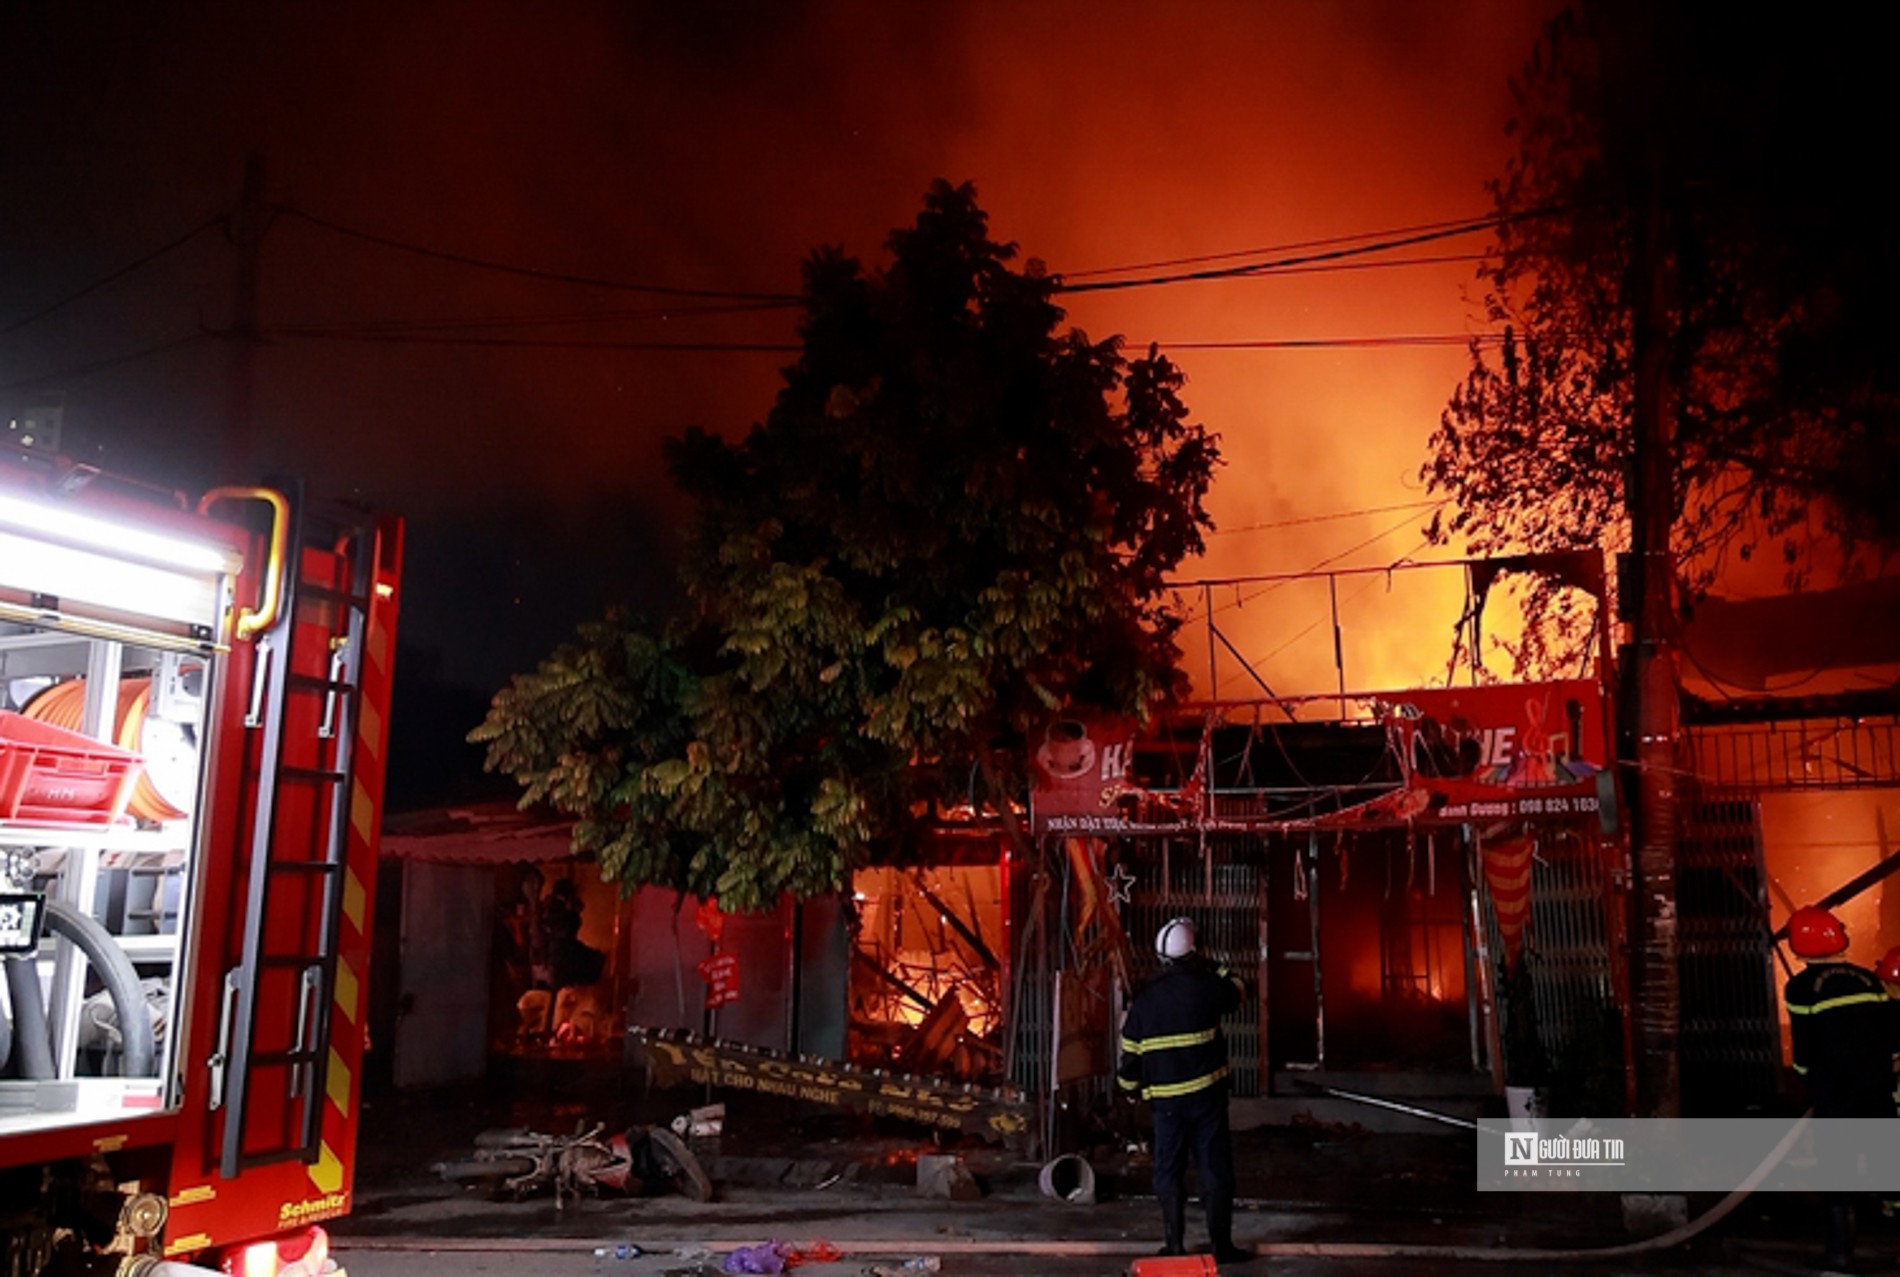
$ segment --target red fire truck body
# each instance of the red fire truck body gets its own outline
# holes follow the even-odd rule
[[[45,458],[0,454],[0,965],[0,1271],[34,1273],[47,1266],[135,1274],[165,1259],[210,1263],[246,1244],[294,1233],[349,1210],[366,1030],[367,983],[402,545],[400,520],[307,501],[289,487],[215,490],[193,505]]]

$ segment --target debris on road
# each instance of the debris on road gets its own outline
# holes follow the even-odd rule
[[[925,1154],[917,1158],[916,1189],[920,1196],[958,1201],[979,1200],[983,1195],[982,1190],[961,1157],[954,1155]]]

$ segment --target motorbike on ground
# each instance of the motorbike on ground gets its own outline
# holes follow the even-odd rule
[[[487,1189],[494,1197],[507,1196],[517,1200],[552,1190],[557,1212],[563,1210],[568,1201],[601,1194],[642,1195],[676,1191],[697,1201],[712,1200],[712,1184],[704,1168],[683,1140],[665,1127],[637,1127],[608,1136],[602,1122],[568,1136],[550,1135],[523,1128],[489,1130],[477,1135],[471,1157],[436,1164],[433,1169],[444,1180]]]

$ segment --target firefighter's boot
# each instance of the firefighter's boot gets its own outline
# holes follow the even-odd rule
[[[1255,1258],[1255,1252],[1235,1246],[1232,1238],[1233,1204],[1231,1199],[1211,1200],[1206,1201],[1206,1213],[1207,1225],[1215,1261],[1220,1264],[1242,1263]]]
[[[1159,1254],[1165,1256],[1180,1256],[1186,1254],[1184,1242],[1185,1233],[1186,1193],[1178,1193],[1160,1200],[1164,1230],[1164,1245]]]
[[[1854,1204],[1846,1201],[1837,1201],[1829,1203],[1825,1256],[1825,1263],[1831,1269],[1846,1271],[1851,1267],[1855,1245],[1856,1220]]]

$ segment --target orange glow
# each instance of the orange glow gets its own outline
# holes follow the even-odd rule
[[[951,919],[968,929],[996,956],[1004,950],[1000,869],[998,865],[957,865],[915,870],[877,868],[858,871],[852,883],[859,916],[851,981],[852,1020],[863,1053],[899,1050],[906,1044],[878,1026],[915,1027],[923,1023],[931,1008],[953,994],[968,1021],[963,1034],[980,1039],[993,1035],[1000,1023],[999,973],[989,966],[979,949]]]
[[[1764,866],[1770,879],[1770,922],[1775,928],[1785,924],[1794,907],[1815,902],[1893,853],[1900,830],[1900,792],[1890,789],[1819,793],[1767,793],[1761,803]],[[1850,942],[1846,959],[1872,968],[1892,945],[1900,944],[1900,878],[1890,877],[1833,910],[1846,927]],[[1783,1026],[1783,1050],[1787,1052],[1787,1015],[1781,989],[1787,969],[1776,965],[1777,1007]],[[1798,970],[1801,960],[1791,959]]]

